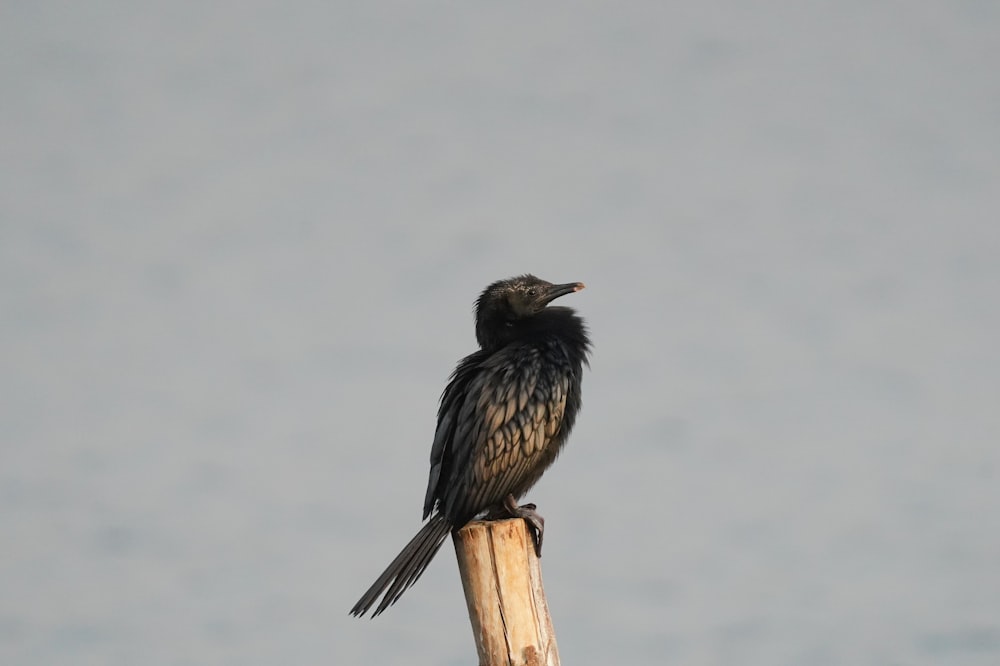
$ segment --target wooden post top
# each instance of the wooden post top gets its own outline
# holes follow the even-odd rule
[[[535,553],[534,543],[523,518],[495,521],[473,521],[454,534],[454,544],[481,666],[560,666],[554,631],[546,603],[539,561]]]

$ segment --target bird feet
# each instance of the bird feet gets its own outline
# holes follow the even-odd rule
[[[503,502],[503,509],[510,517],[519,518],[526,520],[533,534],[536,556],[541,557],[541,552],[544,529],[544,518],[535,511],[536,505],[532,503],[518,506],[515,499],[512,494],[508,494]]]

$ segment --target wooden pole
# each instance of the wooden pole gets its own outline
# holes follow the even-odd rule
[[[453,538],[469,613],[481,666],[560,666],[555,636],[545,598],[539,562],[534,549],[534,542],[522,518],[497,521],[474,521],[455,533]]]

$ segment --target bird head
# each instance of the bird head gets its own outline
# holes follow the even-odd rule
[[[476,303],[476,332],[477,340],[483,349],[495,348],[516,337],[519,330],[523,330],[528,322],[546,308],[552,301],[561,296],[579,291],[584,288],[584,284],[579,282],[560,284],[553,284],[529,274],[495,282],[487,287],[482,293]]]

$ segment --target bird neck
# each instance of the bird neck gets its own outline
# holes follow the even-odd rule
[[[513,343],[538,344],[554,339],[579,352],[583,361],[590,344],[583,321],[570,307],[550,306],[531,316],[499,322],[493,322],[488,326],[477,326],[477,337],[483,351],[492,352]]]

